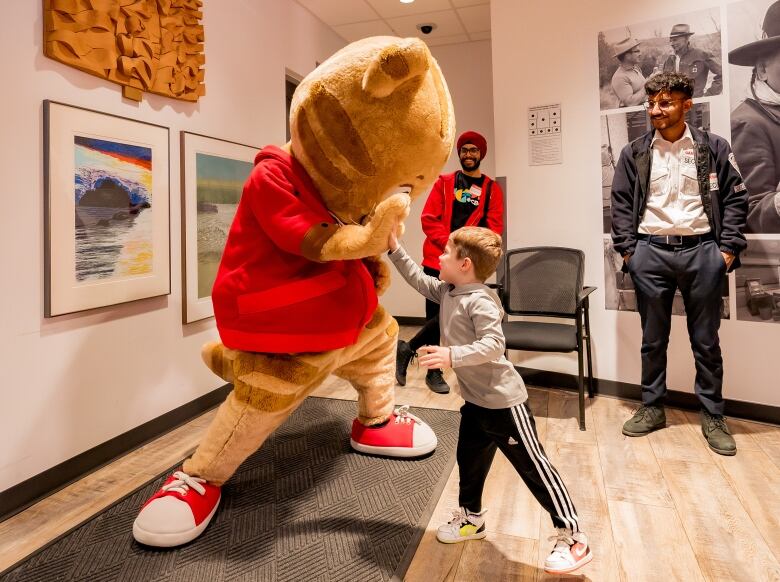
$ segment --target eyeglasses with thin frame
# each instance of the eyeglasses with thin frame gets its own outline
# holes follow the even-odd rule
[[[461,147],[459,151],[461,155],[469,154],[474,155],[476,155],[480,153],[480,149],[476,147]]]
[[[662,99],[658,101],[654,101],[648,100],[643,103],[644,107],[650,112],[656,105],[662,110],[667,110],[671,108],[675,102],[685,101],[679,98],[677,99]]]

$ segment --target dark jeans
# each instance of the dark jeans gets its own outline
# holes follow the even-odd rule
[[[579,531],[578,519],[574,505],[560,475],[547,457],[537,435],[534,418],[525,403],[510,408],[489,409],[467,402],[461,407],[461,418],[457,448],[457,460],[459,468],[459,505],[472,512],[480,512],[485,481],[497,449],[501,450],[539,503],[550,515],[555,527],[570,528],[575,532]]]
[[[628,269],[635,287],[642,328],[642,341],[641,354],[642,370],[641,379],[643,404],[662,406],[667,389],[666,381],[667,353],[671,325],[672,305],[676,288],[680,288],[686,311],[688,332],[696,366],[695,392],[704,408],[712,414],[723,414],[724,406],[722,395],[723,366],[718,334],[721,319],[722,289],[726,266],[716,242],[708,239],[688,248],[675,248],[639,239],[634,254],[629,258]]]
[[[424,345],[439,345],[440,341],[439,316],[439,304],[428,299],[425,300],[426,312],[426,322],[413,338],[408,342],[412,350],[416,351]],[[440,271],[426,266],[422,270],[429,275],[438,278]]]

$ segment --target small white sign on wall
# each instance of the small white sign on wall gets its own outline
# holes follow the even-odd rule
[[[529,149],[529,165],[535,165],[562,164],[562,137],[561,104],[530,107],[528,115]]]

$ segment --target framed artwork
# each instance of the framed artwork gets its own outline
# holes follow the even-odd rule
[[[188,132],[181,132],[182,214],[182,254],[184,299],[183,304],[183,323],[189,323],[213,316],[211,292],[230,228],[240,199],[244,184],[252,170],[255,156],[260,148]]]
[[[45,316],[50,317],[170,294],[169,153],[169,128],[47,100],[44,104],[45,272]]]

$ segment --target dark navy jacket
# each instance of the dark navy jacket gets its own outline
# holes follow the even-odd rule
[[[748,192],[733,160],[733,155],[727,141],[719,136],[689,126],[694,141],[699,188],[703,206],[713,234],[721,250],[734,254],[736,258],[732,265],[732,269],[739,267],[739,254],[747,245],[743,232],[745,228],[748,208]],[[614,175],[611,194],[612,208],[612,238],[615,251],[622,255],[634,252],[639,224],[644,214],[652,160],[651,144],[655,129],[627,144],[622,150]],[[713,173],[717,179],[717,189],[710,188],[710,178]]]

